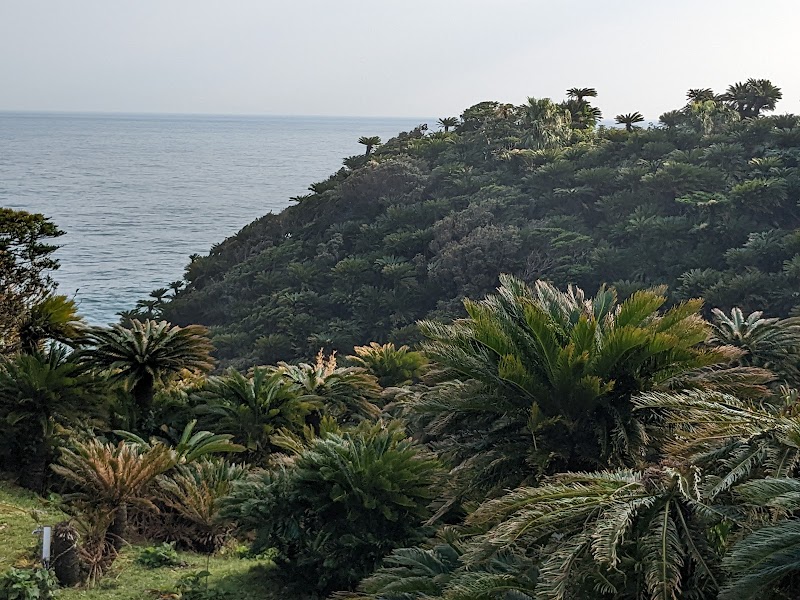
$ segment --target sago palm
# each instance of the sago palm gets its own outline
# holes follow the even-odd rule
[[[212,348],[205,327],[194,325],[184,327],[172,326],[166,322],[147,321],[143,322],[133,319],[128,328],[117,324],[109,328],[94,328],[88,335],[88,347],[82,351],[84,360],[95,367],[108,372],[112,380],[123,382],[130,390],[139,418],[145,417],[151,408],[156,385],[185,369],[202,372],[208,371],[214,366],[210,354]]]
[[[422,541],[424,531],[422,524],[430,514],[429,505],[434,495],[439,473],[439,462],[435,457],[408,437],[399,422],[372,424],[366,422],[347,432],[314,438],[291,463],[282,469],[256,473],[246,482],[236,485],[221,514],[235,520],[243,531],[255,531],[255,551],[273,547],[279,549],[281,569],[275,571],[286,590],[300,587],[306,594],[310,589],[327,594],[337,590],[351,589],[365,576],[369,574],[392,549]]]
[[[43,344],[47,341],[54,341],[74,346],[80,343],[86,331],[86,327],[77,310],[77,306],[74,300],[62,295],[50,295],[29,309],[20,326],[19,335],[20,345],[23,352],[31,352],[43,349]]]
[[[369,156],[374,148],[381,145],[381,138],[378,136],[363,136],[358,139],[358,143],[365,146],[365,156]]]
[[[710,342],[738,347],[747,353],[739,360],[744,365],[760,367],[772,370],[793,385],[800,385],[800,318],[795,317],[786,319],[770,318],[763,318],[763,311],[757,311],[745,316],[740,308],[733,308],[729,315],[718,309],[713,309],[712,334]]]
[[[75,355],[65,348],[53,346],[43,353],[35,350],[33,354],[20,354],[0,365],[0,451],[4,469],[23,475],[21,482],[41,492],[47,478],[47,464],[55,458],[54,451],[59,430],[79,424],[88,424],[101,415],[105,392],[103,382],[89,372],[75,360]]]
[[[758,118],[761,112],[774,110],[778,102],[782,97],[782,91],[769,80],[749,78],[745,83],[740,82],[730,85],[720,99],[740,114],[742,118]]]
[[[354,348],[355,355],[346,357],[351,363],[366,370],[377,378],[379,384],[383,387],[396,386],[408,384],[418,380],[426,363],[424,355],[420,352],[413,351],[407,346],[396,347],[393,343],[381,344],[372,341],[369,346],[358,346]]]
[[[198,421],[193,419],[184,428],[173,448],[177,464],[187,464],[217,454],[222,454],[242,452],[245,447],[231,442],[233,435],[229,434],[216,434],[209,431],[193,431]],[[119,430],[113,432],[121,437],[126,441],[140,446],[144,451],[155,446],[166,442],[153,438],[149,442],[130,432]]]
[[[800,481],[794,478],[767,478],[750,481],[736,488],[736,499],[753,510],[756,517],[760,516],[762,525],[736,542],[724,558],[723,567],[729,572],[729,578],[719,596],[720,600],[782,599],[795,597],[800,581],[800,521],[796,517],[800,508]]]
[[[688,90],[686,96],[689,103],[714,101],[716,97],[712,89],[710,88],[693,88]]]
[[[633,404],[654,416],[654,425],[668,433],[664,449],[670,454],[702,465],[709,475],[707,495],[712,498],[730,491],[734,485],[754,477],[786,477],[796,475],[800,459],[800,414],[795,396],[790,395],[784,405],[742,400],[730,395],[698,390],[675,393],[648,392],[636,398]]]
[[[735,350],[704,346],[710,327],[699,315],[700,301],[691,301],[660,312],[667,299],[657,290],[639,291],[620,304],[612,290],[602,289],[593,299],[572,286],[565,293],[540,280],[532,289],[513,277],[503,275],[498,293],[480,301],[465,301],[468,317],[449,324],[422,322],[421,329],[430,339],[423,348],[439,369],[434,375],[444,382],[410,402],[410,409],[428,416],[428,432],[461,467],[482,465],[481,484],[500,483],[500,487],[511,487],[538,473],[634,464],[643,457],[640,452],[646,436],[640,417],[632,413],[631,397],[646,390],[660,388],[736,385],[739,375],[721,376],[719,372]],[[470,474],[471,486],[476,485],[473,469],[459,470]]]
[[[700,474],[694,467],[683,465],[664,465],[640,471],[617,471],[561,474],[537,487],[520,488],[500,498],[486,502],[467,518],[468,525],[486,529],[465,556],[465,561],[479,560],[500,550],[520,553],[541,564],[535,598],[543,600],[563,600],[570,598],[676,600],[683,590],[691,589],[695,597],[713,599],[718,585],[718,556],[709,546],[705,535],[709,527],[723,519],[704,504],[700,489]]]
[[[218,550],[226,540],[233,527],[219,518],[219,511],[222,499],[230,493],[235,482],[244,479],[247,474],[247,467],[240,465],[232,464],[222,460],[203,459],[189,464],[179,466],[171,472],[158,477],[153,493],[154,499],[162,505],[160,518],[169,519],[174,516],[178,522],[170,530],[175,533],[175,537],[165,540],[180,542],[191,549],[212,552]]]
[[[591,97],[597,97],[597,92],[595,88],[571,88],[566,91],[568,98],[577,100],[578,102],[582,102],[584,98]]]
[[[625,125],[626,131],[630,132],[634,130],[635,124],[643,122],[645,120],[642,114],[638,112],[631,113],[627,113],[618,115],[615,118],[615,122],[618,124]]]
[[[460,120],[456,117],[445,117],[439,119],[438,123],[445,133],[448,133],[450,128],[456,127]]]
[[[499,553],[478,565],[465,565],[462,559],[465,544],[453,539],[452,530],[446,530],[446,535],[431,546],[395,549],[384,561],[383,565],[359,585],[360,592],[351,597],[359,600],[534,600],[538,570],[530,561],[508,552]]]
[[[128,505],[136,505],[148,508],[155,508],[151,499],[142,493],[156,477],[176,465],[176,457],[174,451],[166,445],[160,444],[144,447],[137,444],[122,442],[116,445],[102,442],[96,439],[74,442],[73,447],[62,449],[58,463],[53,465],[52,469],[78,491],[64,496],[67,503],[93,507],[113,514],[113,522],[107,534],[114,548],[120,549],[126,534]]]
[[[297,384],[287,381],[283,375],[263,367],[256,367],[248,377],[232,369],[221,376],[211,377],[194,399],[199,402],[195,410],[206,425],[221,433],[232,435],[232,439],[246,448],[251,458],[257,461],[264,459],[274,448],[270,438],[281,429],[297,432],[303,429],[306,419],[312,412],[321,408],[322,404],[320,400],[303,398],[303,392]]]
[[[342,422],[357,422],[364,419],[375,418],[381,413],[376,403],[380,399],[381,389],[375,377],[359,367],[338,367],[335,353],[326,358],[320,351],[314,364],[302,363],[298,365],[290,365],[286,363],[279,363],[274,372],[282,378],[285,383],[295,386],[304,402],[313,403],[321,407],[322,412]],[[322,413],[315,411],[316,415],[311,415],[315,428]]]

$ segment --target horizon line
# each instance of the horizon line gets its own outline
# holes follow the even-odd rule
[[[84,110],[42,110],[20,109],[8,109],[0,108],[0,114],[28,114],[51,115],[73,115],[77,116],[85,115],[120,116],[150,116],[199,117],[203,116],[210,117],[268,117],[333,118],[374,119],[438,119],[434,117],[379,115],[304,114],[272,113],[229,113],[197,112],[124,111]]]

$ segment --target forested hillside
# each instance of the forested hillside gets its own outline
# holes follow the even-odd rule
[[[769,116],[782,92],[766,80],[748,80],[718,95],[709,89],[690,89],[687,104],[661,116],[658,126],[640,129],[641,114],[618,115],[619,128],[600,127],[594,89],[570,89],[564,102],[532,98],[522,106],[487,101],[466,109],[460,118],[441,118],[437,132],[422,126],[380,145],[380,139],[362,138],[366,154],[345,159],[341,169],[281,213],[263,216],[188,265],[183,288],[176,282],[173,300],[161,289],[139,307],[138,316],[161,316],[179,324],[200,323],[210,326],[216,353],[223,363],[244,366],[311,357],[321,348],[346,351],[369,341],[410,343],[418,339],[417,321],[424,318],[445,320],[463,314],[462,298],[480,297],[498,286],[498,273],[510,273],[529,283],[542,278],[560,286],[574,283],[588,290],[611,284],[623,298],[635,290],[666,283],[671,302],[701,296],[708,307],[762,309],[781,317],[800,311],[800,129],[796,115]]]
[[[0,208],[0,529],[7,547],[0,554],[0,600],[52,600],[59,585],[67,598],[213,600],[789,600],[800,590],[800,317],[764,316],[799,312],[798,129],[796,117],[762,117],[781,93],[766,82],[752,80],[717,97],[709,90],[691,90],[688,108],[663,116],[660,129],[636,130],[641,114],[619,115],[625,129],[594,129],[593,89],[572,90],[566,104],[532,100],[527,108],[483,104],[442,123],[443,133],[411,132],[380,147],[377,139],[362,138],[367,152],[281,215],[264,217],[189,266],[187,283],[154,292],[137,310],[212,323],[214,340],[204,326],[134,319],[109,327],[88,326],[75,300],[57,293],[52,274],[59,228],[43,215]],[[417,348],[372,342],[344,357],[319,350],[315,360],[270,363],[266,357],[298,357],[322,345],[343,348],[362,339],[411,339],[425,337]],[[53,525],[51,563],[23,548],[33,518]],[[216,371],[212,341],[225,361],[257,367]]]

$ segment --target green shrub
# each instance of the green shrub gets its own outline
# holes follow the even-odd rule
[[[160,510],[150,518],[149,539],[164,540],[176,543],[179,548],[206,553],[212,553],[220,549],[228,539],[232,526],[218,518],[219,503],[223,497],[230,493],[233,482],[244,478],[247,471],[246,466],[233,464],[220,459],[205,459],[181,466],[157,478],[153,494]]]
[[[254,554],[272,547],[278,550],[276,577],[280,577],[285,588],[304,586],[304,590],[324,594],[353,588],[359,580],[370,573],[391,550],[421,539],[425,532],[422,525],[430,515],[428,506],[434,494],[439,468],[437,460],[425,450],[408,439],[400,423],[363,424],[349,433],[329,434],[311,441],[308,447],[301,450],[295,462],[277,471],[261,473],[235,485],[233,494],[226,502],[222,513],[237,520],[242,530],[255,532]]]
[[[226,596],[225,592],[213,588],[209,588],[208,580],[210,573],[208,570],[187,573],[179,579],[176,586],[182,600],[218,600]]]
[[[157,568],[167,566],[176,566],[182,564],[174,547],[174,544],[166,543],[159,544],[161,545],[147,547],[141,550],[136,560],[140,564],[148,568]]]
[[[45,569],[21,569],[11,568],[0,576],[0,600],[45,600],[52,598],[57,587],[56,579],[50,571]]]

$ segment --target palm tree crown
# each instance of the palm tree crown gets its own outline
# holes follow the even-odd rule
[[[691,301],[660,312],[667,299],[657,290],[639,291],[620,304],[612,290],[601,289],[593,299],[572,286],[565,293],[540,280],[532,289],[513,277],[503,275],[497,295],[465,303],[469,317],[448,325],[426,321],[420,327],[431,340],[423,347],[439,369],[433,375],[448,381],[413,400],[411,408],[429,418],[428,432],[451,447],[456,463],[463,459],[475,469],[490,464],[490,474],[483,474],[482,482],[500,481],[504,487],[518,483],[522,473],[551,472],[555,469],[571,470],[635,463],[646,436],[639,418],[632,413],[632,398],[643,391],[666,386],[677,388],[702,386],[735,385],[740,375],[728,373],[715,382],[714,369],[728,362],[734,349],[706,347],[709,327],[699,315],[700,301]],[[471,469],[470,477],[481,480]]]
[[[720,97],[727,105],[738,112],[742,118],[756,118],[760,116],[761,111],[774,111],[778,101],[782,98],[782,90],[766,79],[758,79],[750,78],[745,83],[739,82],[731,85]]]
[[[578,100],[579,102],[584,100],[584,98],[589,97],[597,97],[597,92],[595,88],[571,88],[567,90],[567,96],[572,99]]]
[[[123,382],[131,392],[140,417],[145,415],[150,409],[156,384],[185,369],[203,372],[209,371],[214,365],[210,355],[212,348],[205,328],[197,325],[183,327],[173,326],[167,322],[144,321],[132,319],[129,328],[118,325],[107,328],[94,328],[88,335],[88,347],[82,351],[84,361],[107,372],[112,380]]]
[[[445,117],[438,120],[438,124],[443,128],[446,134],[449,130],[449,129],[458,125],[459,119],[455,117]]]
[[[378,136],[363,136],[359,138],[358,143],[363,145],[366,147],[365,152],[365,156],[369,156],[371,153],[374,147],[381,145],[381,138]]]
[[[644,118],[642,114],[638,112],[631,113],[621,114],[615,117],[615,122],[618,124],[624,124],[627,131],[633,131],[635,123],[640,123],[644,121]]]

